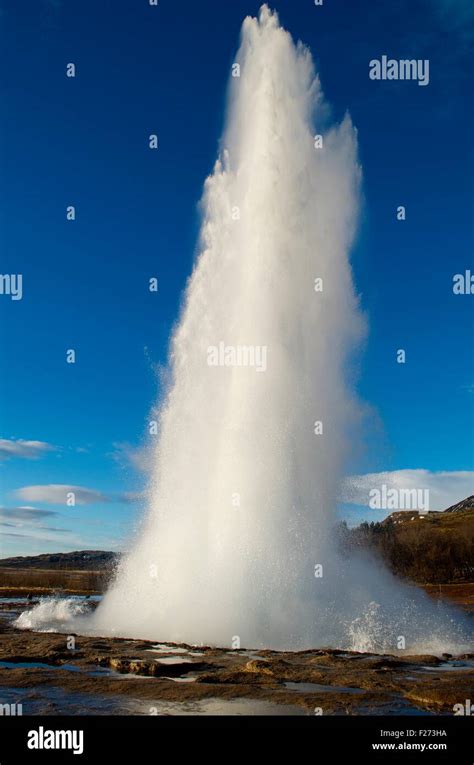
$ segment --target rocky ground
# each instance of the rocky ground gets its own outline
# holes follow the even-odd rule
[[[453,706],[473,697],[474,653],[454,658],[446,654],[442,658],[431,656],[383,656],[324,649],[288,653],[271,651],[225,650],[204,646],[162,645],[144,641],[76,636],[74,651],[67,644],[67,635],[26,632],[14,629],[11,617],[27,606],[24,601],[3,604],[0,613],[0,704],[22,704],[22,714],[326,714],[453,714]]]

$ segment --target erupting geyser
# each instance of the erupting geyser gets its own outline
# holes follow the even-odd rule
[[[257,646],[293,649],[328,645],[375,651],[395,650],[402,635],[408,650],[446,650],[466,643],[466,629],[458,613],[432,604],[421,592],[402,584],[367,560],[343,560],[331,535],[344,460],[358,415],[358,404],[350,389],[349,363],[363,336],[364,326],[353,285],[349,256],[357,222],[360,177],[356,133],[348,115],[339,125],[327,126],[328,113],[309,51],[280,27],[277,15],[263,5],[259,19],[247,18],[243,23],[241,44],[230,88],[227,124],[215,170],[205,183],[200,254],[188,286],[180,323],[172,339],[170,385],[159,413],[160,431],[147,515],[138,538],[123,561],[114,582],[94,616],[75,618],[75,630],[198,644]],[[71,622],[55,613],[50,602],[24,615],[23,626],[58,628]]]

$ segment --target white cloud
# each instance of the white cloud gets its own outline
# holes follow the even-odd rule
[[[18,507],[0,507],[0,520],[5,519],[20,521],[34,521],[49,516],[57,515],[56,511],[40,509],[28,506],[20,506]]]
[[[5,460],[14,457],[32,459],[40,457],[44,454],[51,451],[55,451],[56,447],[48,443],[35,440],[11,439],[0,439],[0,460]]]
[[[45,526],[38,530],[36,528],[25,530],[25,533],[6,532],[0,531],[0,536],[5,537],[18,538],[22,540],[22,548],[23,552],[20,554],[25,554],[24,549],[24,543],[33,543],[38,544],[47,542],[47,546],[41,550],[35,551],[35,554],[42,552],[49,552],[51,549],[51,542],[64,550],[65,545],[71,549],[77,549],[81,544],[80,537],[74,534],[69,533],[69,530],[51,528]],[[61,532],[67,532],[65,535]]]
[[[84,487],[74,485],[54,484],[46,485],[35,485],[23,487],[15,491],[14,495],[22,500],[34,502],[44,502],[52,504],[67,505],[68,497],[74,493],[75,505],[81,505],[107,502],[111,501],[109,496],[98,491]]]
[[[151,468],[154,456],[153,449],[148,446],[141,446],[137,447],[125,442],[118,442],[113,443],[114,451],[109,455],[121,465],[130,465],[139,472],[148,473]]]
[[[120,501],[129,504],[145,501],[147,496],[145,492],[127,492],[119,495]]]
[[[14,491],[13,494],[20,499],[29,502],[42,502],[60,505],[68,505],[68,501],[73,493],[75,505],[85,505],[99,503],[123,502],[128,503],[135,501],[139,495],[129,493],[119,494],[107,494],[94,489],[74,485],[60,484],[49,484],[47,485],[35,485],[22,487]]]
[[[0,521],[0,526],[4,528],[27,529],[28,531],[28,536],[38,536],[37,532],[40,531],[42,537],[42,532],[44,531],[56,533],[70,533],[70,529],[49,526],[46,524],[35,524],[13,523],[9,523]],[[9,534],[15,536],[23,536],[23,534]],[[4,535],[10,535],[6,532],[0,532]]]
[[[474,471],[444,471],[434,472],[422,469],[407,469],[395,471],[350,476],[345,479],[340,498],[341,502],[362,506],[369,506],[370,493],[371,489],[379,489],[384,485],[389,489],[405,490],[416,489],[429,489],[430,505],[430,510],[443,510],[473,494],[474,494]]]
[[[64,538],[62,535],[66,534],[70,538],[71,530],[59,527],[50,526],[46,523],[42,522],[45,517],[58,516],[58,512],[26,506],[20,506],[18,507],[0,507],[0,528],[5,529],[9,529],[9,531],[0,531],[0,536],[5,537],[13,537],[22,538],[26,540],[41,540],[54,542]]]

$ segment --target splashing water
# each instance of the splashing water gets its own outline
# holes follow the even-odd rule
[[[171,344],[171,384],[159,413],[160,431],[148,512],[139,535],[98,610],[88,618],[80,615],[68,621],[77,631],[200,644],[296,649],[328,645],[359,650],[393,651],[402,635],[409,651],[465,649],[467,629],[457,611],[435,605],[420,591],[397,582],[389,573],[360,558],[342,559],[331,536],[338,487],[351,435],[358,421],[359,407],[350,389],[350,359],[364,336],[364,325],[352,281],[349,254],[357,223],[360,179],[355,131],[348,115],[337,125],[327,126],[328,112],[308,49],[294,42],[265,5],[258,19],[245,18],[238,58],[240,76],[231,79],[227,123],[219,159],[205,184],[200,255],[188,285],[182,317]],[[62,620],[41,606],[23,615],[23,626],[44,629]],[[315,142],[315,134],[323,135],[322,149]]]
[[[61,598],[52,596],[43,598],[40,601],[33,609],[24,611],[14,622],[15,626],[21,629],[39,629],[46,632],[59,632],[68,631],[72,622],[80,617],[89,615],[90,611],[89,605],[85,600],[77,598]]]

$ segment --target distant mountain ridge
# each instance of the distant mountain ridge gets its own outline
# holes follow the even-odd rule
[[[467,510],[474,509],[474,495],[472,495],[467,498],[454,505],[451,506],[444,511],[446,513],[461,512]]]
[[[4,559],[0,559],[0,567],[7,568],[19,568],[24,569],[31,568],[49,570],[97,571],[113,567],[118,561],[121,554],[109,551],[91,550],[83,550],[64,553],[58,553],[42,554],[34,556],[18,556]]]
[[[381,522],[383,525],[406,523],[410,521],[427,519],[431,521],[438,521],[442,522],[447,519],[447,515],[460,514],[467,514],[474,510],[474,494],[465,499],[449,507],[443,511],[435,511],[421,512],[417,510],[402,510],[394,511]]]

